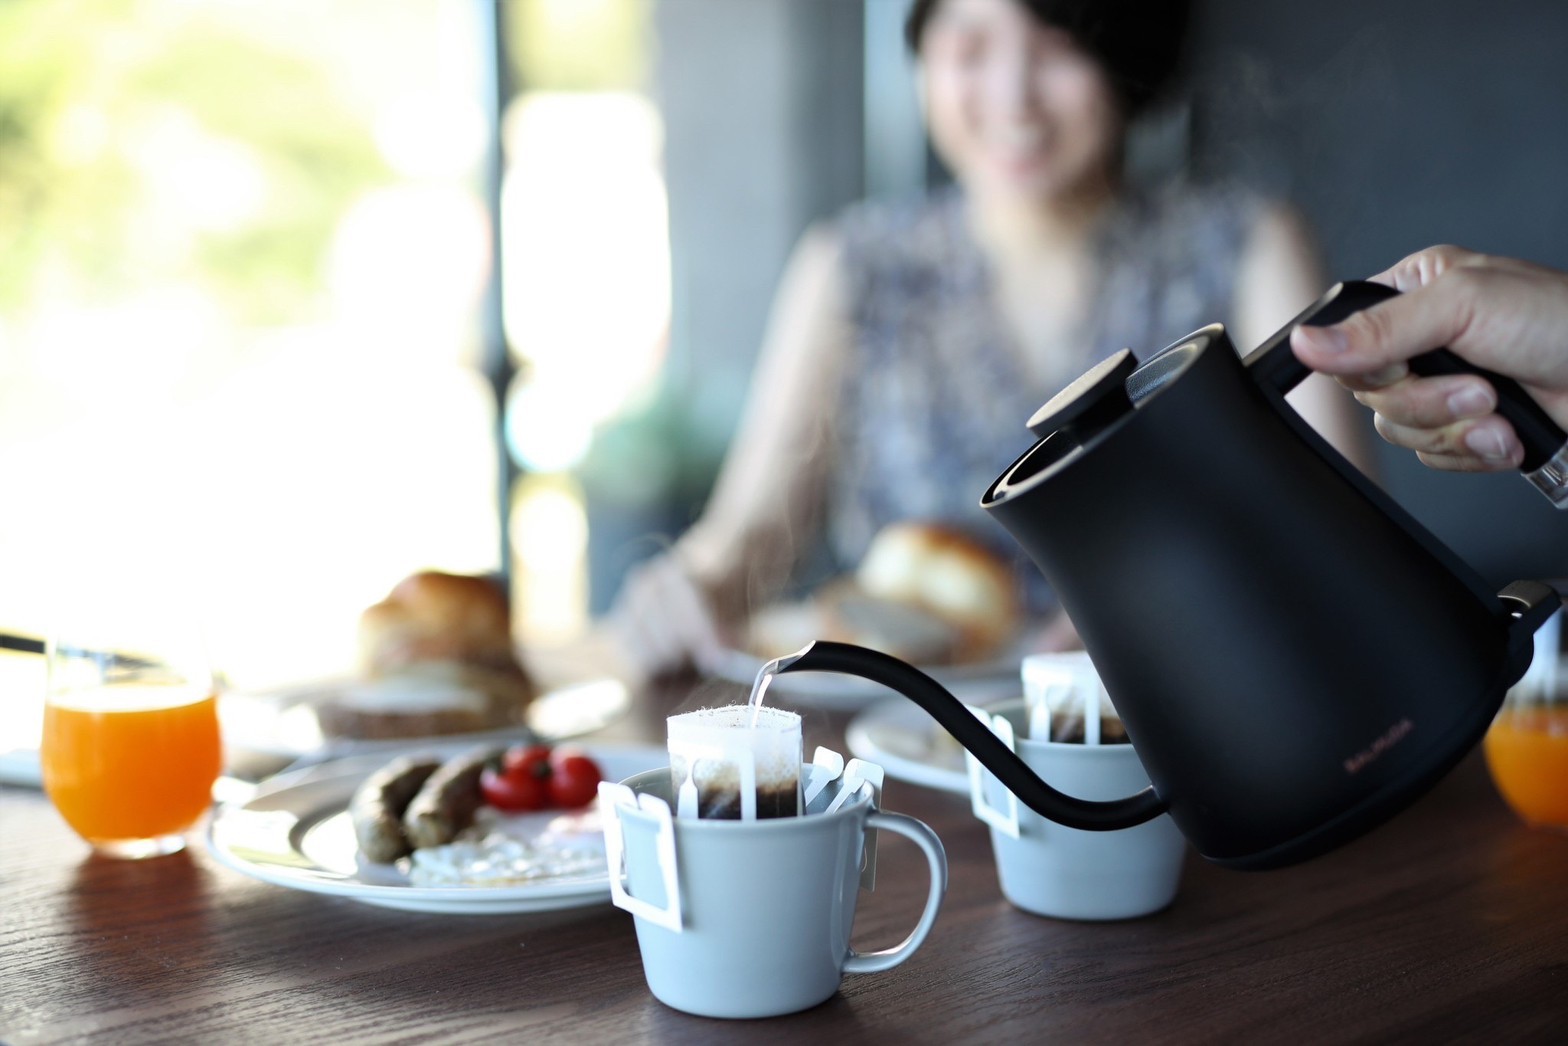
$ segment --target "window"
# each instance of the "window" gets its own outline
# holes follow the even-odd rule
[[[356,615],[408,571],[426,566],[479,573],[500,567],[494,396],[483,373],[482,302],[493,267],[483,168],[494,130],[485,109],[493,53],[482,4],[448,0],[409,3],[218,0],[14,0],[0,13],[0,421],[0,632],[40,635],[60,572],[94,571],[109,585],[127,557],[164,561],[193,578],[216,661],[237,686],[264,686],[340,673],[352,664]],[[17,684],[0,677],[12,707]]]
[[[153,558],[193,577],[217,664],[238,689],[267,689],[352,672],[357,614],[414,569],[509,573],[524,644],[571,635],[605,604],[626,564],[681,530],[703,498],[738,412],[779,270],[804,225],[861,193],[860,5],[831,0],[337,0],[326,6],[308,0],[14,0],[0,6],[0,568],[0,634],[42,636],[59,573],[95,570],[110,585],[124,557]],[[8,730],[5,709],[37,703],[36,660],[0,654],[0,732]],[[884,22],[905,0],[876,0]]]

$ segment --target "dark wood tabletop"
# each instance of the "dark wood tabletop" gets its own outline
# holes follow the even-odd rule
[[[645,986],[631,916],[609,905],[528,915],[437,915],[390,910],[259,882],[219,864],[198,844],[180,855],[131,863],[92,855],[35,789],[0,788],[0,955],[0,1040],[12,1044],[72,1042],[682,1042],[933,1042],[1156,1042],[1563,1041],[1568,1031],[1568,835],[1522,826],[1499,801],[1478,758],[1471,757],[1420,803],[1375,833],[1333,854],[1293,868],[1265,873],[1228,872],[1191,857],[1174,906],[1151,917],[1114,923],[1075,923],[1025,914],[1000,897],[987,833],[963,797],[891,779],[882,805],[927,821],[946,844],[952,876],[941,915],[922,949],[894,971],[848,978],[828,1003],[792,1016],[736,1023],[688,1016],[656,1002]],[[890,946],[912,926],[926,889],[922,862],[911,843],[883,832],[877,890],[862,897],[853,940],[862,949]],[[608,737],[663,744],[663,716],[691,705],[694,684],[688,679],[648,688]],[[842,747],[849,713],[805,710],[806,743]]]

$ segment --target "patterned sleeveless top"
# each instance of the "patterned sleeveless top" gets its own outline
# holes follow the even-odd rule
[[[1042,581],[1005,532],[977,504],[990,483],[1033,442],[1025,422],[1059,387],[1045,387],[1024,372],[993,303],[993,286],[985,257],[969,231],[963,194],[951,187],[921,201],[897,204],[866,202],[848,209],[839,221],[853,344],[838,413],[838,445],[827,498],[826,538],[838,565],[858,564],[876,531],[899,519],[939,520],[957,526],[1018,561],[1037,611],[1051,603]],[[1097,284],[1075,340],[1082,358],[1060,370],[1064,383],[1123,346],[1142,358],[1203,325],[1231,320],[1237,260],[1259,204],[1247,195],[1186,188],[1126,200],[1102,224],[1095,241]]]

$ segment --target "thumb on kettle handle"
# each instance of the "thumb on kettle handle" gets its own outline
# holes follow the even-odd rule
[[[850,644],[819,640],[793,655],[778,660],[777,672],[822,671],[853,675],[886,685],[923,708],[1025,805],[1047,819],[1070,828],[1099,831],[1120,829],[1142,824],[1166,812],[1167,805],[1151,787],[1120,800],[1092,801],[1062,794],[1042,781],[1031,768],[955,697],[924,672],[892,656],[871,649]]]
[[[1259,384],[1283,396],[1312,373],[1290,350],[1289,337],[1295,327],[1305,324],[1324,326],[1341,322],[1354,313],[1398,295],[1399,291],[1370,281],[1347,281],[1336,284],[1244,359],[1247,370]],[[1467,362],[1444,347],[1410,359],[1410,371],[1423,376],[1474,373],[1490,382],[1498,396],[1497,412],[1510,422],[1526,451],[1519,470],[1530,475],[1568,449],[1568,436],[1515,380]]]

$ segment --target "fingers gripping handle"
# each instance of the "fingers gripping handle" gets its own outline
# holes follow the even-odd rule
[[[1307,378],[1313,372],[1296,357],[1290,347],[1290,336],[1296,327],[1303,325],[1325,326],[1339,323],[1354,313],[1397,295],[1398,291],[1367,281],[1347,281],[1336,284],[1244,358],[1244,364],[1258,384],[1283,396]]]
[[[1410,371],[1423,376],[1471,374],[1484,378],[1494,387],[1498,398],[1497,412],[1511,423],[1526,451],[1520,469],[1561,508],[1568,504],[1568,436],[1515,380],[1466,362],[1446,348],[1438,348],[1409,360]],[[1283,396],[1308,376],[1311,371],[1296,358],[1289,345],[1290,333],[1299,325],[1327,326],[1338,323],[1355,313],[1398,295],[1399,291],[1370,281],[1348,281],[1337,284],[1245,358],[1245,365],[1259,383]],[[1548,490],[1543,478],[1557,491]]]

